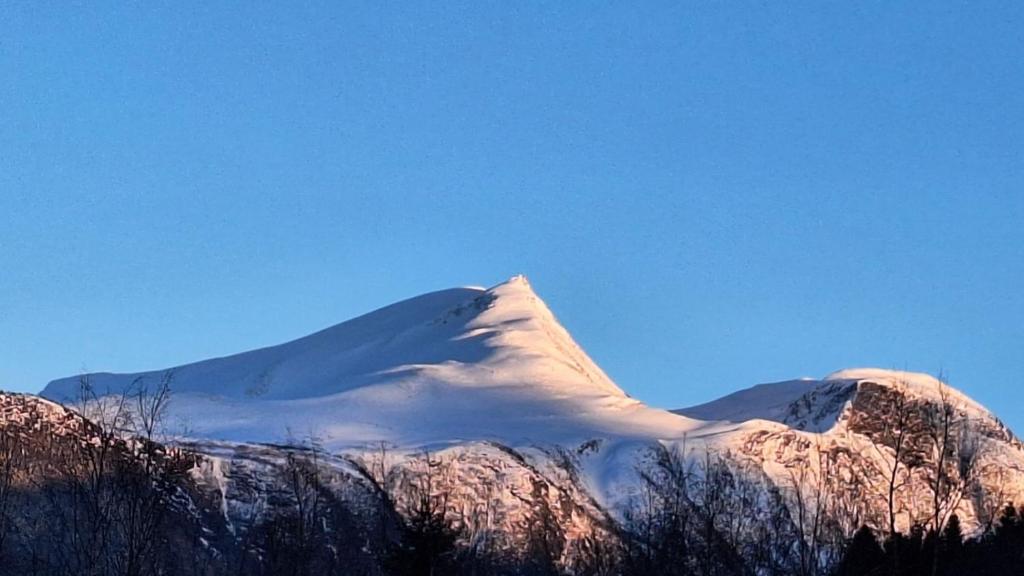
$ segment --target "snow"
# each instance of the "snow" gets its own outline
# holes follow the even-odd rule
[[[167,423],[180,443],[196,442],[208,454],[259,453],[253,444],[303,444],[312,438],[333,454],[369,453],[383,442],[399,453],[451,450],[475,454],[504,454],[488,447],[492,441],[529,456],[532,465],[558,476],[545,454],[571,453],[586,492],[606,511],[619,512],[637,486],[637,471],[657,443],[701,454],[704,449],[754,458],[769,476],[785,484],[790,466],[808,455],[795,452],[794,436],[809,446],[845,445],[873,457],[844,427],[842,416],[861,381],[897,387],[925,398],[939,398],[941,387],[933,376],[866,368],[839,371],[819,380],[806,379],[762,384],[701,405],[670,412],[648,406],[628,396],[585,354],[522,275],[492,288],[467,287],[440,291],[412,298],[284,344],[173,368],[172,394]],[[118,394],[140,378],[157,383],[166,370],[135,374],[92,374],[89,379],[100,394]],[[74,399],[80,386],[78,377],[52,381],[41,394],[56,401]],[[949,387],[946,396],[978,417],[993,419],[986,409]],[[999,459],[1024,470],[1024,451],[1008,444]],[[209,469],[210,482],[220,482],[221,469]]]
[[[944,393],[948,401],[969,412],[976,417],[992,417],[991,413],[984,407],[945,381],[928,374],[873,368],[855,368],[837,371],[825,377],[824,382],[842,381],[857,382],[868,381],[889,386],[907,389],[917,396],[935,401],[940,401]]]
[[[804,395],[814,390],[821,382],[809,379],[800,379],[773,383],[762,384],[736,392],[707,403],[673,411],[679,414],[701,420],[719,420],[739,423],[754,419],[783,422],[788,413],[790,405]]]
[[[629,397],[585,354],[521,275],[491,289],[461,288],[427,294],[389,306],[289,343],[173,368],[173,398],[168,422],[181,428],[181,435],[239,442],[282,442],[314,435],[333,450],[385,441],[399,445],[442,445],[474,440],[498,440],[515,446],[539,443],[578,443],[594,437],[639,438],[679,437],[701,423],[649,407]],[[100,393],[119,393],[139,378],[158,381],[164,370],[136,374],[91,374],[93,387]],[[77,377],[49,383],[42,395],[56,399],[73,398],[79,389]]]
[[[173,368],[172,397],[167,431],[176,437],[244,443],[290,443],[313,437],[331,450],[356,449],[385,442],[395,446],[441,447],[476,441],[496,441],[512,446],[555,444],[574,446],[600,438],[607,462],[618,447],[661,441],[679,443],[685,437],[729,448],[749,432],[794,429],[823,433],[835,423],[844,405],[835,391],[840,384],[870,381],[907,388],[927,397],[938,396],[939,381],[928,375],[865,368],[837,371],[821,380],[803,379],[757,385],[711,402],[671,412],[650,407],[626,395],[577,344],[522,275],[492,288],[467,287],[438,291],[402,301],[292,342]],[[92,374],[89,379],[100,394],[117,394],[139,380],[159,381],[166,369],[136,374]],[[52,381],[41,395],[58,401],[72,399],[78,394],[78,377]],[[965,407],[987,416],[986,410],[951,388],[950,395]],[[616,472],[595,471],[594,483],[603,487],[615,483]]]
[[[697,420],[742,423],[759,419],[817,432],[826,432],[841,414],[844,404],[832,402],[849,386],[867,382],[904,390],[919,398],[941,403],[944,394],[947,401],[976,418],[988,419],[994,417],[988,410],[958,390],[928,374],[872,368],[852,368],[834,372],[820,380],[806,378],[758,385],[728,395],[704,404],[672,411]],[[805,422],[811,414],[821,420],[815,423]]]

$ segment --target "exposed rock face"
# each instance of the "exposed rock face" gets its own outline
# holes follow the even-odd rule
[[[944,389],[934,380],[873,373],[801,383],[788,400],[764,410],[748,404],[734,414],[755,410],[769,419],[750,419],[735,425],[717,424],[719,432],[684,441],[618,443],[597,437],[572,449],[555,444],[509,446],[496,441],[460,442],[430,449],[383,445],[332,452],[315,444],[272,445],[209,441],[182,442],[172,449],[114,433],[55,403],[31,396],[0,394],[0,429],[8,442],[5,457],[20,467],[8,483],[21,511],[71,502],[68,490],[77,474],[88,478],[97,446],[107,446],[111,468],[130,478],[149,462],[156,501],[167,508],[162,550],[177,567],[200,559],[207,566],[259,568],[293,561],[294,556],[282,551],[281,533],[301,521],[301,507],[315,501],[318,518],[332,556],[323,560],[374,574],[398,537],[402,519],[415,516],[426,501],[457,529],[460,547],[512,565],[539,558],[568,570],[594,559],[601,547],[616,548],[622,538],[630,498],[614,499],[592,471],[616,469],[627,493],[639,486],[637,477],[675,448],[700,471],[702,454],[715,453],[733,474],[744,475],[762,496],[743,496],[779,509],[750,512],[768,519],[797,534],[802,506],[821,511],[834,534],[849,534],[864,522],[885,531],[889,521],[889,484],[893,477],[893,513],[899,530],[956,513],[969,532],[987,528],[1005,503],[1024,497],[1024,446],[996,417],[954,390]],[[11,520],[26,534],[40,531],[41,517],[30,512]],[[46,552],[16,538],[7,542],[7,550]]]
[[[422,496],[433,499],[460,533],[461,545],[517,561],[542,549],[556,565],[573,565],[597,542],[615,541],[615,524],[579,483],[573,455],[553,448],[551,452],[538,449],[525,453],[494,443],[478,443],[432,452],[393,452],[385,447],[335,456],[300,448],[228,444],[190,444],[189,449],[205,454],[191,473],[196,485],[222,513],[228,530],[241,540],[296,499],[287,482],[289,456],[296,456],[319,467],[319,479],[330,498],[344,508],[360,533],[378,535],[383,522],[386,533],[394,530],[394,513],[412,515]]]
[[[22,537],[8,538],[3,549],[12,562],[29,562],[38,557],[62,557],[67,551],[59,541],[72,527],[52,520],[54,507],[71,510],[97,500],[109,501],[113,511],[107,521],[114,525],[121,519],[116,510],[144,505],[165,509],[158,522],[160,546],[149,560],[180,568],[181,573],[201,573],[195,566],[204,565],[227,571],[234,565],[251,570],[268,555],[280,554],[274,532],[293,525],[298,504],[316,501],[316,518],[325,525],[335,552],[332,559],[367,575],[380,571],[380,560],[395,541],[401,516],[413,516],[423,496],[436,503],[460,535],[460,545],[512,566],[540,557],[556,566],[573,566],[592,554],[593,548],[616,540],[616,526],[580,483],[575,453],[556,448],[519,451],[496,443],[482,442],[426,453],[376,448],[342,454],[329,454],[317,447],[192,442],[169,449],[157,444],[149,445],[153,468],[150,474],[138,439],[109,432],[73,411],[34,396],[0,393],[0,433],[3,439],[0,464],[13,466],[0,495],[9,495],[8,522]],[[140,502],[118,499],[125,487],[139,488]],[[105,487],[95,494],[87,493],[91,482],[102,480]],[[108,473],[95,469],[101,449]],[[115,542],[110,545],[120,554],[123,547]],[[49,566],[54,573],[69,567]],[[75,500],[77,490],[86,501]]]
[[[179,570],[210,559],[208,548],[197,545],[204,531],[217,527],[217,516],[204,515],[186,474],[200,459],[188,452],[112,432],[66,408],[34,396],[0,393],[0,529],[0,555],[12,573],[64,573],[101,574],[144,569],[156,563]]]
[[[757,461],[778,486],[794,485],[799,473],[805,483],[824,485],[833,505],[849,508],[854,519],[884,530],[888,524],[889,488],[892,483],[897,529],[906,530],[913,524],[930,525],[938,514],[944,519],[955,512],[970,532],[987,528],[1005,503],[1019,501],[1024,494],[1024,446],[997,418],[958,392],[924,375],[874,372],[867,377],[826,380],[792,401],[779,420],[785,427],[766,427],[746,433],[739,454]]]
[[[708,475],[713,455],[722,478],[758,505],[779,507],[795,526],[806,526],[808,510],[829,518],[837,540],[865,523],[886,532],[918,525],[939,527],[955,512],[968,532],[989,527],[1000,506],[1024,498],[1024,445],[987,409],[928,375],[871,369],[845,370],[819,380],[797,380],[756,386],[703,405],[671,412],[647,406],[626,394],[583,351],[523,277],[490,288],[458,288],[417,296],[290,342],[172,368],[136,374],[95,374],[87,377],[98,397],[85,410],[113,401],[140,382],[170,382],[174,393],[167,416],[182,452],[119,438],[116,451],[162,471],[164,462],[187,461],[187,474],[167,474],[176,502],[202,527],[201,545],[235,564],[286,565],[312,555],[310,532],[337,544],[337,534],[357,534],[363,541],[351,556],[320,559],[371,569],[372,560],[400,538],[404,520],[418,517],[430,528],[438,515],[457,532],[461,547],[510,558],[526,555],[566,568],[586,559],[600,543],[617,542],[652,486],[667,453],[679,456],[694,473],[670,475],[670,482]],[[97,437],[94,429],[55,404],[38,401],[36,407],[4,416],[27,431],[41,422],[56,436]],[[76,396],[78,377],[51,381],[42,395],[61,402]],[[310,525],[309,507],[327,515],[317,526]],[[701,503],[689,495],[673,506],[699,508]],[[293,441],[292,431],[307,431],[313,442]],[[450,540],[447,526],[433,536]],[[708,547],[717,539],[704,535]]]

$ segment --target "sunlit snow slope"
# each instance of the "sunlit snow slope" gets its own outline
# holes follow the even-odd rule
[[[223,451],[233,454],[247,443],[294,443],[316,438],[329,450],[358,455],[382,441],[404,451],[450,448],[453,457],[503,463],[494,470],[519,469],[528,460],[530,472],[563,470],[569,480],[548,480],[571,491],[577,490],[606,511],[621,512],[636,492],[639,466],[649,466],[657,446],[676,447],[700,462],[711,451],[781,488],[791,486],[794,469],[826,479],[864,475],[856,492],[838,485],[829,488],[836,501],[866,502],[874,526],[882,526],[884,479],[877,471],[886,470],[887,434],[896,424],[895,402],[910,416],[906,423],[917,452],[927,453],[926,419],[944,402],[953,407],[958,429],[969,431],[980,449],[978,476],[988,492],[1024,498],[1024,446],[995,416],[962,394],[928,375],[871,369],[844,370],[818,380],[798,380],[755,386],[703,405],[671,412],[647,407],[622,392],[578,346],[523,278],[519,276],[491,289],[464,288],[441,291],[406,300],[292,342],[245,353],[142,374],[91,374],[87,380],[98,395],[119,394],[140,382],[154,384],[171,373],[172,402],[166,422],[169,431],[215,459]],[[902,527],[926,518],[927,478],[916,467],[904,467],[900,493]],[[984,502],[965,499],[955,507],[968,527],[984,525],[993,508]],[[58,401],[72,400],[80,393],[78,377],[50,382],[42,395]],[[471,475],[458,477],[461,483],[493,482]]]
[[[936,378],[926,374],[870,368],[858,368],[837,371],[820,380],[806,378],[802,379],[762,384],[738,391],[707,403],[672,412],[699,420],[741,423],[753,420],[761,420],[781,423],[793,428],[816,432],[825,432],[843,419],[844,413],[860,396],[858,392],[862,383],[870,383],[887,388],[900,390],[919,401],[942,402],[941,394],[947,395],[946,400],[974,420],[996,420],[995,416],[982,406],[955,388],[943,384]]]
[[[286,344],[173,368],[171,426],[190,436],[250,442],[279,442],[312,435],[335,447],[386,440],[401,443],[443,443],[474,439],[494,439],[509,442],[570,442],[601,435],[622,438],[678,437],[696,424],[691,419],[647,407],[625,395],[575,343],[522,276],[490,289],[466,288],[446,290],[412,298]],[[137,374],[92,374],[89,381],[98,394],[118,393],[140,378],[156,383],[166,370]],[[49,383],[42,395],[59,401],[74,398],[79,391],[79,378],[68,378]]]

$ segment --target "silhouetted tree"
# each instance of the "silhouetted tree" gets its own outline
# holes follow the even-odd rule
[[[17,505],[16,498],[18,476],[24,473],[25,453],[14,431],[5,426],[0,421],[0,565],[4,565],[8,536],[13,530],[13,512]]]
[[[425,453],[404,471],[405,478],[401,485],[407,494],[391,497],[394,502],[409,502],[400,531],[400,540],[392,546],[385,563],[386,571],[397,576],[435,576],[458,573],[459,551],[457,543],[461,532],[454,525],[448,514],[448,493],[441,488],[441,480],[449,471],[449,463],[442,459],[432,457],[430,453]]]
[[[876,538],[872,529],[865,525],[858,529],[851,540],[844,557],[840,563],[837,573],[840,576],[861,576],[869,574],[886,564],[885,553]]]

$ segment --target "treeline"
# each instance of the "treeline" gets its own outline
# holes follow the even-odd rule
[[[741,468],[736,460],[706,453],[697,461],[683,457],[683,451],[663,448],[641,474],[645,484],[640,496],[627,515],[616,564],[608,574],[686,576],[948,576],[971,574],[991,576],[1024,576],[1024,508],[1007,504],[986,530],[972,538],[965,538],[958,515],[952,513],[939,531],[917,523],[905,534],[898,531],[886,536],[864,524],[852,532],[849,518],[840,514],[851,509],[835,505],[833,492],[818,489],[818,481],[803,475],[798,482],[780,489],[751,471]]]
[[[518,546],[500,546],[485,533],[473,530],[474,521],[450,501],[443,486],[452,481],[451,462],[426,452],[391,466],[383,448],[378,461],[362,472],[368,481],[358,489],[339,489],[339,482],[353,480],[324,461],[328,455],[312,440],[273,452],[282,459],[271,464],[246,494],[251,514],[245,518],[228,518],[226,496],[198,484],[192,474],[203,457],[158,443],[173,376],[167,373],[159,382],[138,381],[117,398],[100,397],[84,379],[75,413],[29,396],[0,394],[0,575],[67,576],[207,576],[250,575],[258,576],[559,574],[589,570],[565,562],[568,539],[548,508],[541,506],[531,513]],[[589,541],[582,544],[600,558],[603,544]]]
[[[858,391],[862,405],[847,424],[867,441],[869,458],[842,445],[814,445],[817,437],[793,432],[765,433],[772,459],[786,451],[787,459],[776,462],[788,472],[769,481],[761,465],[748,457],[678,447],[658,447],[651,461],[640,469],[641,488],[622,526],[622,551],[617,573],[629,575],[660,574],[668,576],[856,576],[860,575],[933,576],[957,574],[1024,575],[1024,543],[1021,538],[1022,512],[1006,501],[999,462],[985,456],[990,444],[982,423],[972,421],[941,381],[932,399],[922,400],[909,393],[904,382],[891,387],[869,384]],[[967,505],[975,511],[982,533],[965,542],[957,512]]]
[[[870,528],[865,526],[858,530],[852,538],[836,571],[837,576],[888,575],[897,576],[955,576],[968,574],[987,575],[1024,575],[1024,507],[1016,508],[1011,504],[1006,506],[992,529],[977,537],[965,540],[958,517],[953,515],[941,534],[917,526],[907,535],[898,534],[881,542]]]
[[[769,480],[757,463],[706,449],[658,446],[638,472],[640,487],[621,520],[603,519],[599,530],[572,530],[547,501],[544,486],[535,484],[532,494],[513,495],[526,506],[514,534],[498,534],[490,517],[504,495],[495,487],[477,502],[453,502],[449,490],[460,478],[452,460],[432,453],[391,458],[382,444],[378,454],[347,463],[360,468],[358,475],[344,473],[314,441],[273,452],[275,459],[248,493],[234,494],[248,505],[246,518],[226,513],[228,496],[200,488],[193,475],[202,458],[157,442],[172,379],[170,374],[152,385],[140,380],[119,398],[98,398],[83,379],[81,411],[88,420],[35,399],[0,394],[0,574],[52,576],[327,576],[512,575],[647,576],[943,576],[957,574],[1024,575],[1024,510],[1000,501],[1002,493],[984,489],[983,443],[974,428],[941,392],[939,404],[916,406],[884,389],[872,390],[876,423],[861,423],[881,464],[875,483],[867,481],[864,463],[852,454],[786,437],[807,460],[790,463],[788,478]],[[966,540],[956,512],[966,497],[982,515],[983,533]],[[908,491],[922,488],[918,510],[905,507]]]
[[[0,538],[0,574],[34,575],[139,576],[154,574],[186,573],[204,562],[204,552],[189,554],[182,553],[200,533],[200,519],[180,505],[187,501],[187,474],[197,460],[185,451],[167,448],[155,440],[160,419],[169,397],[169,376],[151,388],[142,380],[120,397],[89,403],[87,419],[41,400],[17,395],[0,395]],[[82,382],[83,399],[92,392],[86,380]]]
[[[605,539],[585,538],[575,543],[553,516],[537,503],[515,548],[502,547],[473,533],[470,521],[444,490],[453,473],[450,460],[426,453],[389,468],[384,452],[363,472],[374,481],[375,497],[370,514],[359,514],[357,505],[333,501],[316,447],[292,453],[281,472],[290,493],[268,517],[274,519],[247,534],[241,573],[298,576],[326,574],[449,575],[712,576],[945,576],[976,573],[995,576],[1024,574],[1024,510],[1007,504],[983,534],[965,540],[958,516],[952,513],[939,532],[917,523],[910,531],[881,538],[863,523],[851,501],[835,496],[826,474],[794,474],[790,485],[779,487],[733,458],[704,451],[698,459],[668,448],[657,449],[653,461],[639,470],[643,486],[633,505]],[[884,515],[872,520],[885,527]]]

